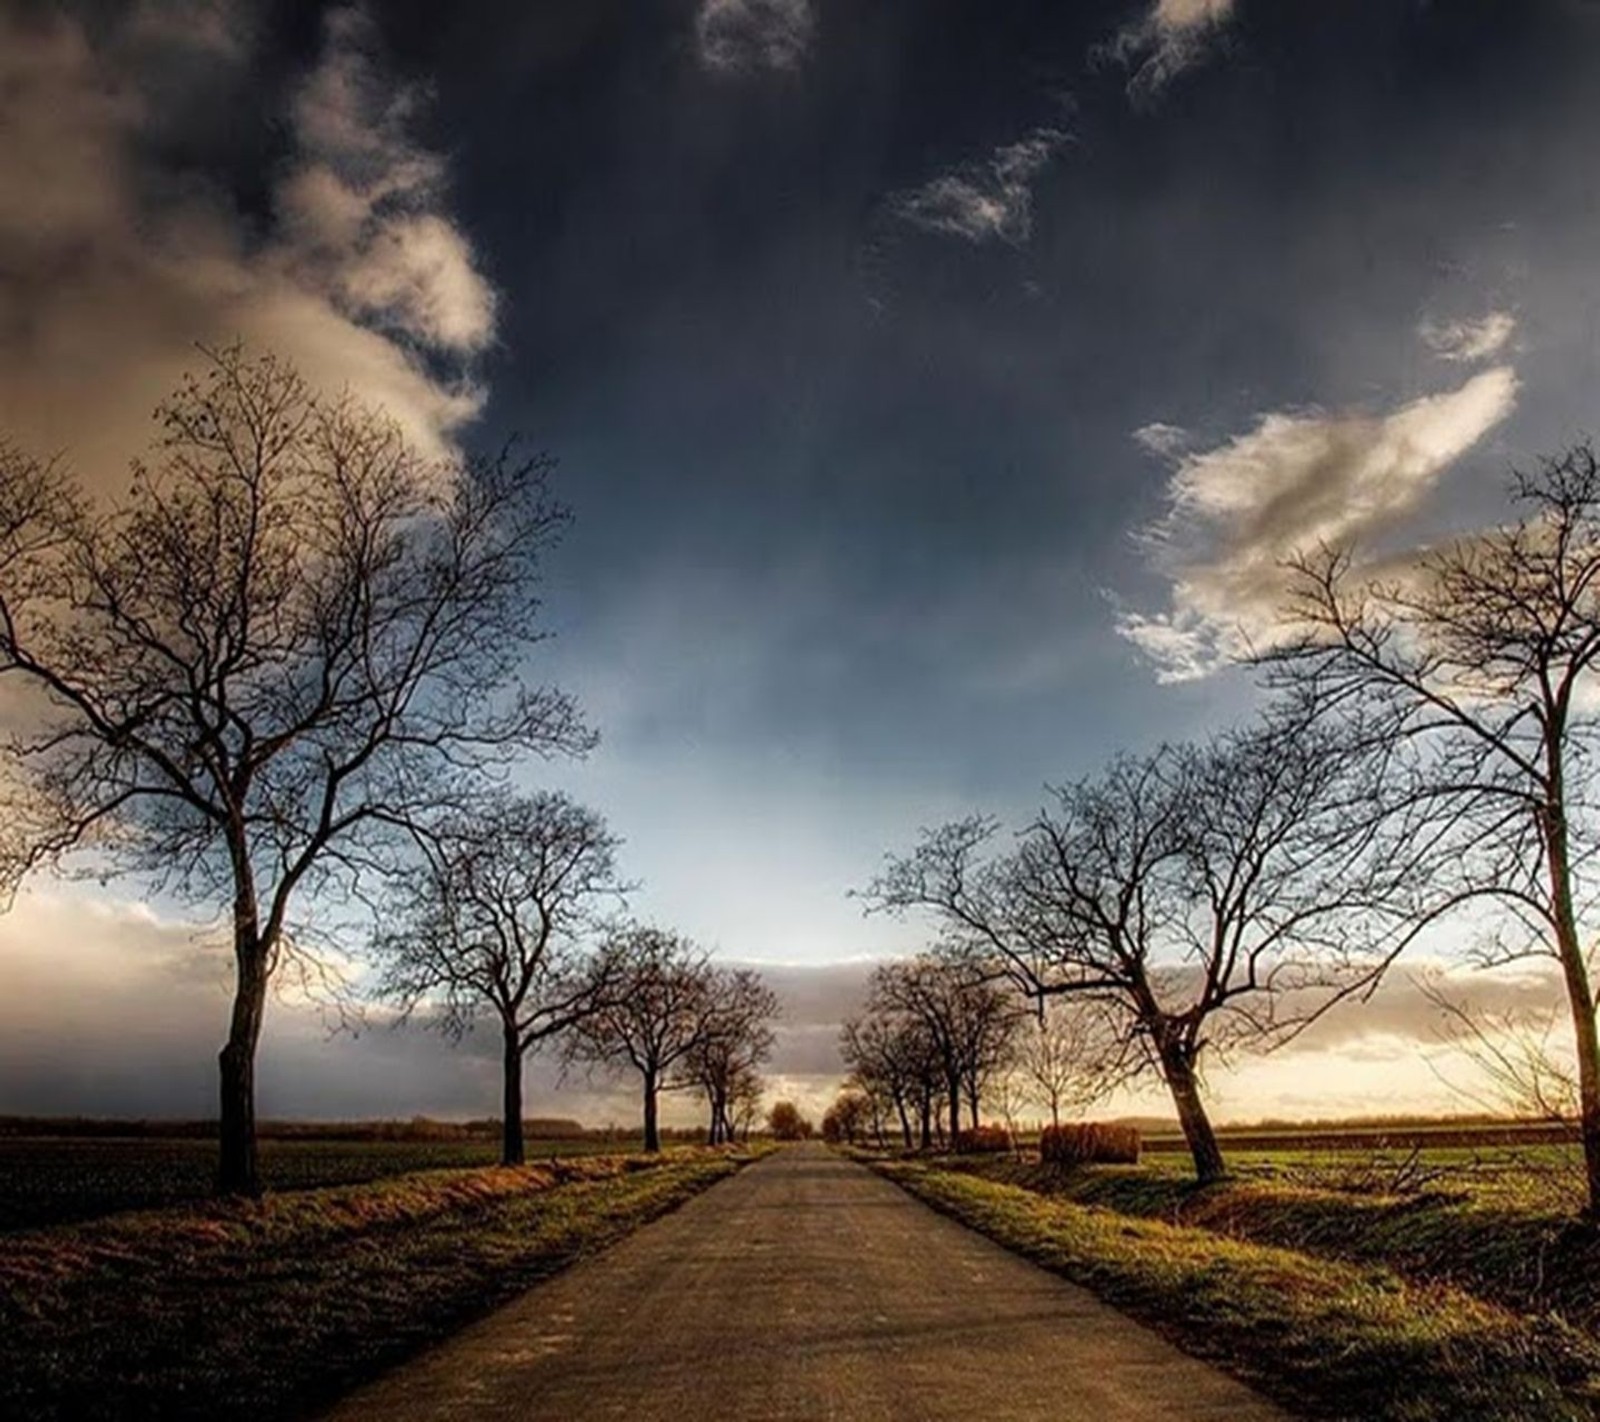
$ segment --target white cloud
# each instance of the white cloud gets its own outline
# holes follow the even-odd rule
[[[1437,321],[1431,318],[1425,320],[1418,326],[1418,335],[1434,354],[1445,360],[1460,363],[1472,363],[1492,358],[1504,350],[1516,331],[1516,319],[1510,312],[1492,311],[1479,320]]]
[[[743,74],[764,70],[792,71],[800,67],[811,47],[816,21],[809,0],[702,0],[694,23],[700,61],[711,71],[729,74]]]
[[[1019,141],[998,148],[988,160],[942,175],[919,187],[893,195],[888,205],[895,216],[919,228],[979,243],[994,239],[1019,244],[1029,239],[1032,222],[1032,189],[1035,181],[1069,139],[1069,135],[1059,128],[1039,127]]]
[[[1519,387],[1514,370],[1502,365],[1479,373],[1457,389],[1426,396],[1381,416],[1313,411],[1266,414],[1252,430],[1205,452],[1176,455],[1164,516],[1140,534],[1140,542],[1172,584],[1168,609],[1154,614],[1122,612],[1117,629],[1150,657],[1163,681],[1194,680],[1281,634],[1280,614],[1287,594],[1282,560],[1299,550],[1376,543],[1419,505],[1450,466],[1512,412]],[[1173,449],[1171,427],[1161,426],[1163,440]]]
[[[1105,48],[1106,54],[1130,68],[1129,93],[1135,100],[1148,101],[1157,97],[1179,74],[1203,60],[1219,40],[1234,12],[1234,0],[1154,0],[1145,13],[1118,32]]]
[[[493,338],[495,302],[467,239],[444,208],[445,165],[408,136],[420,98],[385,78],[371,27],[356,9],[335,10],[327,22],[321,55],[277,120],[291,141],[265,230],[197,176],[154,167],[144,135],[171,115],[223,124],[249,84],[250,27],[232,6],[146,0],[118,24],[93,36],[72,19],[42,11],[31,21],[0,11],[0,303],[0,432],[41,453],[61,451],[93,487],[114,480],[151,438],[149,411],[196,359],[195,343],[241,339],[292,358],[315,385],[352,391],[386,407],[426,451],[443,455],[483,401],[465,363]]]

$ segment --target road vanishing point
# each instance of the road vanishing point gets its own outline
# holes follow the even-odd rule
[[[351,1396],[327,1415],[331,1422],[500,1422],[506,1420],[674,1422],[1147,1422],[1286,1422],[1286,1415],[1244,1387],[1069,1283],[938,1214],[874,1173],[816,1144],[782,1149],[708,1190],[598,1257],[583,1262]]]

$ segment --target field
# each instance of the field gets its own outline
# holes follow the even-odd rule
[[[204,1198],[211,1190],[216,1154],[215,1142],[197,1138],[68,1136],[36,1137],[0,1135],[0,1232],[89,1219],[120,1210],[160,1207]],[[492,1165],[498,1158],[498,1146],[492,1139],[426,1140],[268,1139],[261,1143],[263,1177],[268,1190],[281,1191],[365,1183],[417,1171]],[[638,1141],[597,1135],[563,1139],[532,1139],[526,1145],[529,1160],[625,1152],[637,1148]]]
[[[1444,1123],[1397,1128],[1337,1127],[1223,1133],[1232,1178],[1200,1189],[1180,1152],[1155,1146],[1139,1166],[1044,1167],[1032,1153],[877,1160],[880,1169],[936,1207],[1090,1286],[1189,1349],[1228,1368],[1303,1415],[1394,1422],[1580,1419],[1600,1416],[1600,1229],[1578,1218],[1582,1179],[1575,1147],[1547,1130],[1494,1124]]]
[[[117,1213],[82,1223],[0,1235],[0,1417],[66,1421],[299,1417],[489,1310],[556,1269],[605,1246],[737,1169],[748,1156],[701,1148],[671,1150],[657,1157],[590,1155],[516,1168],[431,1169],[358,1184],[284,1191],[255,1202],[207,1202]],[[396,1152],[318,1156],[324,1171],[340,1160],[398,1162]],[[186,1157],[160,1151],[155,1175]]]

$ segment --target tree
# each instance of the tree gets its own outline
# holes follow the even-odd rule
[[[697,1088],[705,1097],[709,1115],[707,1142],[714,1145],[733,1140],[735,1099],[741,1094],[749,1096],[755,1078],[754,1094],[759,1097],[759,1067],[770,1055],[774,1038],[769,1024],[778,1014],[778,999],[756,971],[749,969],[712,969],[707,980],[708,1005],[704,1033],[679,1062],[677,1074],[681,1084]]]
[[[1325,549],[1293,559],[1292,639],[1265,659],[1270,680],[1295,686],[1311,678],[1347,697],[1373,699],[1388,709],[1391,741],[1421,743],[1429,753],[1419,794],[1450,830],[1457,898],[1493,896],[1508,909],[1517,931],[1498,958],[1546,952],[1560,963],[1574,1034],[1589,1214],[1600,1214],[1600,1029],[1579,914],[1585,868],[1595,846],[1593,808],[1583,770],[1587,734],[1595,725],[1594,673],[1600,657],[1600,464],[1586,442],[1542,463],[1535,473],[1514,472],[1511,492],[1521,515],[1512,523],[1423,552],[1398,575],[1362,577],[1350,549]]]
[[[977,816],[926,834],[915,851],[890,863],[868,894],[879,907],[932,910],[955,946],[1005,969],[1033,998],[1072,995],[1099,1005],[1120,1025],[1111,1072],[1157,1071],[1169,1090],[1201,1181],[1219,1179],[1226,1167],[1203,1101],[1200,1066],[1203,1053],[1281,1039],[1366,982],[1420,929],[1413,902],[1429,844],[1408,842],[1398,825],[1370,808],[1384,771],[1365,741],[1325,722],[1316,706],[1300,701],[1253,726],[1198,746],[1163,747],[1145,756],[1119,756],[1103,774],[1060,788],[1010,852],[993,851],[996,823]]]
[[[547,462],[501,458],[440,465],[417,454],[391,419],[349,397],[321,398],[286,363],[226,347],[162,405],[153,465],[135,464],[130,489],[109,507],[92,503],[56,471],[13,453],[0,460],[0,674],[20,692],[31,723],[8,744],[16,775],[6,790],[10,879],[84,851],[95,873],[131,869],[198,904],[229,905],[235,982],[230,1028],[220,1058],[220,1189],[258,1192],[253,1071],[269,983],[286,955],[306,951],[318,934],[296,907],[315,897],[328,923],[340,894],[359,896],[373,875],[391,872],[407,825],[452,797],[470,797],[473,774],[518,755],[584,751],[594,742],[567,696],[527,684],[527,653],[540,638],[535,594],[540,564],[569,517],[546,493]]]
[[[1100,1098],[1114,1085],[1122,1052],[1115,1021],[1101,1005],[1088,1000],[1074,1001],[1040,998],[1036,1012],[1030,1014],[1017,1033],[1014,1067],[1022,1099],[1048,1112],[1051,1126],[1060,1126],[1063,1110],[1081,1110]]]
[[[522,1083],[525,1056],[605,1003],[613,987],[612,959],[585,955],[583,937],[596,927],[599,907],[621,893],[615,865],[616,841],[600,816],[559,794],[516,795],[502,790],[485,793],[470,809],[449,812],[417,834],[421,863],[399,886],[389,925],[374,942],[384,967],[378,990],[409,1014],[421,1007],[434,1009],[439,1027],[458,1039],[484,1011],[494,1015],[501,1029],[503,1082],[503,1164],[523,1164]]]
[[[905,1148],[910,1151],[917,1142],[925,1150],[932,1147],[934,1102],[940,1091],[941,1062],[932,1038],[920,1019],[892,1007],[882,992],[869,992],[869,1007],[865,1014],[846,1020],[841,1029],[840,1050],[854,1081],[885,1113],[892,1110],[900,1125]],[[890,964],[874,971],[874,989],[880,974],[895,971]],[[919,1132],[914,1140],[913,1121]]]
[[[703,953],[688,940],[661,928],[631,925],[616,932],[606,951],[603,970],[610,986],[601,1005],[575,1022],[567,1036],[567,1059],[614,1068],[632,1068],[641,1078],[645,1151],[660,1151],[659,1095],[682,1065],[703,1045],[717,1026],[717,996],[714,990],[714,974]]]
[[[777,1101],[768,1113],[768,1131],[779,1141],[796,1141],[810,1138],[814,1130],[812,1123],[791,1101]]]
[[[926,953],[876,969],[869,986],[869,1011],[887,1017],[901,1016],[918,1022],[935,1061],[948,1107],[951,1138],[959,1130],[963,1101],[967,1106],[974,1129],[978,1126],[982,1090],[992,1075],[1008,1066],[1011,1046],[1023,1008],[1016,994],[980,957],[963,950]]]
[[[865,1132],[872,1117],[871,1103],[866,1093],[848,1086],[839,1092],[823,1117],[821,1127],[823,1138],[831,1143],[843,1142],[855,1145]]]

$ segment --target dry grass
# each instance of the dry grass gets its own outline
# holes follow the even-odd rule
[[[737,1169],[744,1157],[709,1151],[676,1151],[659,1158],[611,1157],[519,1168],[432,1172],[359,1186],[297,1192],[254,1202],[149,1211],[0,1239],[0,1415],[8,1419],[268,1419],[300,1416],[583,1255],[597,1250]]]
[[[974,1173],[899,1161],[877,1167],[932,1204],[1048,1267],[1075,1279],[1165,1333],[1186,1350],[1223,1366],[1304,1416],[1365,1422],[1574,1422],[1595,1417],[1600,1393],[1600,1348],[1592,1338],[1558,1319],[1526,1317],[1446,1285],[1409,1281],[1390,1268],[1327,1258],[1224,1236],[1213,1230],[1136,1217],[985,1179]]]

